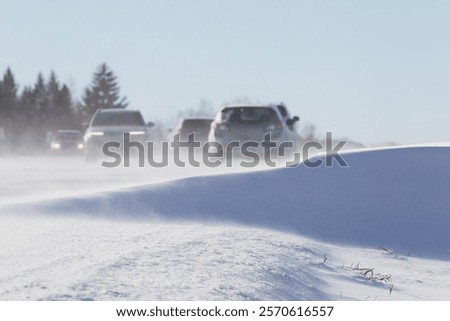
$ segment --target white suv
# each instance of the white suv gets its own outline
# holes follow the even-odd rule
[[[104,143],[113,141],[122,144],[123,142],[124,133],[129,133],[131,141],[138,141],[145,144],[146,142],[150,140],[151,128],[155,124],[150,122],[146,124],[140,112],[136,110],[116,109],[99,109],[93,116],[84,137],[85,147],[85,155],[88,160],[101,156],[102,148]]]
[[[211,125],[211,130],[209,134],[209,142],[219,142],[223,146],[233,141],[237,141],[242,143],[246,141],[252,141],[261,142],[267,133],[271,133],[271,139],[280,143],[286,141],[296,142],[296,134],[294,124],[300,119],[296,116],[291,119],[284,105],[256,105],[234,104],[224,106]],[[285,109],[280,110],[280,106]]]

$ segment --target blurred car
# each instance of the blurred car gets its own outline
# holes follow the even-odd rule
[[[100,109],[95,112],[92,118],[84,136],[85,150],[85,156],[87,160],[101,157],[103,144],[107,142],[118,142],[122,145],[123,143],[124,133],[130,133],[130,141],[137,141],[143,143],[145,147],[146,142],[150,140],[151,136],[151,132],[150,128],[154,126],[154,123],[150,122],[146,124],[139,110],[115,109]]]
[[[180,121],[178,125],[172,133],[172,137],[179,133],[180,141],[187,141],[190,134],[195,134],[195,141],[199,142],[203,144],[208,141],[208,136],[213,119],[205,118],[185,118]]]
[[[236,141],[242,144],[249,141],[262,143],[266,134],[270,133],[271,140],[279,145],[283,142],[292,142],[295,147],[297,136],[294,125],[298,120],[298,117],[290,118],[285,105],[276,105],[272,104],[268,105],[226,105],[217,115],[211,126],[209,137],[209,142],[218,142],[224,147],[231,142]],[[284,108],[284,117],[280,111],[280,108]]]
[[[78,154],[82,154],[84,150],[83,136],[81,132],[77,130],[58,130],[53,136],[50,146],[52,155],[59,155]]]

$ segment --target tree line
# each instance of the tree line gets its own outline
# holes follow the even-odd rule
[[[0,144],[7,145],[11,153],[30,153],[48,150],[48,141],[49,135],[59,129],[70,129],[83,130],[95,111],[100,108],[126,108],[129,103],[126,97],[121,97],[117,78],[107,64],[103,63],[94,72],[91,84],[85,88],[80,101],[75,100],[68,85],[59,81],[56,74],[53,70],[46,80],[41,72],[37,76],[36,82],[32,85],[25,86],[21,89],[16,81],[12,70],[8,67],[0,80]]]

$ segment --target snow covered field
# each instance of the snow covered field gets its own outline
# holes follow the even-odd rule
[[[19,158],[0,159],[0,300],[450,300],[450,166],[450,148],[442,146],[407,147],[348,152],[343,156],[350,167],[286,168],[245,172],[241,170],[127,168],[109,169],[85,163],[81,159]]]

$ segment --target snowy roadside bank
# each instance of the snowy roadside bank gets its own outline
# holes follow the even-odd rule
[[[56,192],[52,198],[21,199],[21,193],[32,187],[25,185],[33,179],[16,182],[16,191],[3,184],[2,189],[15,197],[16,202],[4,202],[0,206],[0,299],[5,300],[382,300],[449,300],[450,263],[449,259],[450,199],[446,196],[450,186],[450,148],[426,147],[380,149],[345,153],[349,168],[336,167],[311,169],[303,167],[203,176],[174,173],[170,176],[134,173],[134,178],[124,174],[105,178],[104,174],[78,175],[61,165],[53,174],[32,167],[32,178],[49,175],[45,193]],[[6,176],[14,178],[14,169]]]

